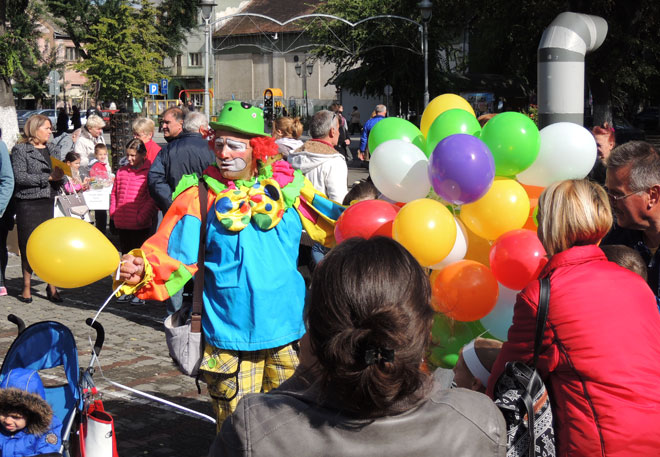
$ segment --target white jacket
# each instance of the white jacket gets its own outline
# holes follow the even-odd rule
[[[81,169],[87,171],[89,165],[89,161],[95,159],[94,150],[95,145],[100,143],[105,145],[105,143],[102,133],[98,138],[94,138],[85,127],[83,127],[80,136],[75,144],[74,151],[82,156],[80,165]]]
[[[310,140],[304,143],[303,147],[291,152],[287,160],[295,169],[299,169],[314,186],[319,191],[326,195],[330,199],[341,204],[348,191],[347,185],[348,173],[348,169],[344,156],[336,151],[334,148],[320,141]]]

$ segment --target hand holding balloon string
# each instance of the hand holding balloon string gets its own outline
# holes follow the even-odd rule
[[[124,281],[125,284],[132,285],[136,285],[142,280],[144,273],[144,260],[140,257],[136,257],[130,254],[124,254],[119,267],[119,279]]]

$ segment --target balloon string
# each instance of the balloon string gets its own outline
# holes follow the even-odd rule
[[[95,322],[100,314],[108,304],[113,297],[125,283],[126,282],[122,282],[110,295],[99,309],[94,317],[90,326]]]
[[[105,381],[114,386],[150,400],[160,403],[185,412],[201,418],[210,422],[216,425],[216,421],[214,418],[202,413],[185,407],[175,403],[141,391],[113,381],[105,376],[101,366],[99,357],[95,354],[91,337],[88,336],[89,343],[92,348],[93,358],[90,365],[94,365],[95,361],[101,376]]]

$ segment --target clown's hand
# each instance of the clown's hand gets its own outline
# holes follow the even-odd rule
[[[126,254],[122,256],[122,260],[120,265],[119,278],[127,284],[130,285],[136,285],[142,281],[144,273],[144,260],[140,257],[136,257],[130,254]]]

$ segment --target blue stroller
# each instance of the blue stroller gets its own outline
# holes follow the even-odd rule
[[[104,330],[100,323],[87,319],[86,323],[96,330],[96,337],[92,358],[88,367],[84,370],[79,370],[78,355],[75,341],[71,330],[60,323],[52,321],[42,321],[26,327],[23,321],[12,313],[7,319],[18,327],[18,335],[11,345],[0,368],[0,381],[14,368],[23,368],[36,370],[63,369],[66,381],[60,380],[58,385],[45,385],[46,399],[51,406],[54,413],[62,422],[61,455],[68,457],[85,457],[84,448],[78,441],[79,426],[84,419],[85,412],[96,391],[92,380],[94,360],[100,352],[104,341]]]

